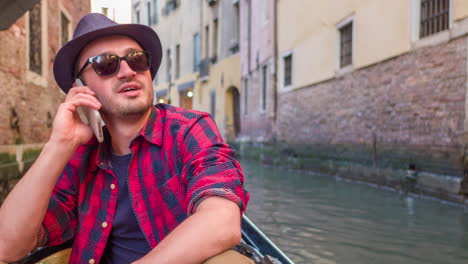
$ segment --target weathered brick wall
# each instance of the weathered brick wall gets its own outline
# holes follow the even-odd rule
[[[377,163],[386,166],[407,167],[409,163],[415,164],[417,169],[452,175],[462,176],[464,145],[465,96],[467,79],[466,72],[466,39],[462,38],[450,42],[431,47],[422,48],[387,61],[356,71],[333,80],[279,95],[278,114],[278,139],[289,143],[316,148],[317,152],[336,159],[351,159]]]
[[[20,17],[8,30],[0,31],[0,141],[0,204],[23,174],[31,165],[39,152],[40,146],[36,145],[28,145],[33,149],[10,152],[9,148],[22,149],[23,145],[13,146],[9,144],[22,143],[38,143],[46,141],[50,133],[52,120],[55,115],[57,107],[64,100],[64,95],[56,84],[52,71],[52,67],[55,55],[61,46],[61,9],[70,14],[73,29],[81,16],[90,11],[90,1],[73,0],[69,1],[57,0],[48,0],[46,13],[48,37],[48,58],[42,62],[47,64],[48,70],[46,77],[46,85],[36,85],[28,76],[27,68],[29,61],[27,54],[28,37],[26,16]],[[18,123],[18,129],[11,128],[11,123]],[[22,153],[18,164],[17,157],[18,153]],[[16,116],[11,113],[14,108]]]
[[[52,67],[55,55],[61,46],[61,5],[72,18],[73,29],[79,18],[90,10],[90,2],[75,0],[70,1],[54,0],[47,0],[47,6],[48,58],[42,62],[47,64],[48,69],[47,80],[47,85],[43,86],[35,84],[27,78],[28,73],[27,66],[30,60],[26,57],[28,39],[26,15],[20,18],[8,30],[0,31],[0,97],[2,102],[0,106],[0,145],[13,144],[18,141],[27,143],[44,142],[47,138],[50,132],[51,121],[59,104],[65,97],[56,84],[53,76]],[[17,113],[16,117],[19,127],[19,131],[11,128],[11,121],[15,119],[12,113],[12,108]]]

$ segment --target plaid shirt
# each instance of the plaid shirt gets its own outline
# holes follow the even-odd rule
[[[131,203],[139,224],[149,244],[153,248],[185,219],[192,214],[203,200],[211,196],[222,196],[234,202],[244,211],[250,196],[243,187],[243,173],[239,164],[233,157],[233,151],[222,139],[213,120],[205,113],[183,109],[159,103],[153,108],[147,124],[130,144],[132,158],[129,167],[128,184]],[[88,143],[79,147],[65,168],[54,189],[39,237],[40,246],[58,245],[70,239],[74,239],[70,263],[99,263],[103,253],[111,230],[116,208],[119,187],[117,180],[110,167],[111,146],[107,134],[104,144],[98,144],[94,138]]]

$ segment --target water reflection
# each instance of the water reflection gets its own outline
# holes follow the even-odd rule
[[[247,214],[295,263],[343,263],[347,264],[360,263],[406,263],[410,264],[417,263],[468,263],[468,213],[463,208],[448,205],[435,201],[413,197],[407,197],[391,191],[372,187],[343,180],[336,180],[332,177],[304,173],[264,166],[250,161],[241,161],[246,175],[246,185],[252,196]]]

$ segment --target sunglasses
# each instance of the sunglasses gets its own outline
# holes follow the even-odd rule
[[[87,67],[90,63],[97,75],[102,76],[106,76],[114,74],[118,72],[120,67],[121,61],[125,60],[131,69],[136,72],[141,72],[145,71],[149,69],[151,64],[151,57],[149,53],[145,51],[133,51],[128,54],[122,57],[116,56],[118,55],[108,54],[99,55],[92,57],[88,58],[86,62],[77,74],[76,78],[80,77],[81,73]]]

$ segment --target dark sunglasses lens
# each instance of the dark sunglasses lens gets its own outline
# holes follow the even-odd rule
[[[94,57],[92,60],[92,65],[97,74],[102,76],[107,75],[113,74],[118,70],[119,64],[119,59],[117,56],[113,55],[101,55]]]
[[[149,57],[147,53],[142,51],[137,51],[131,53],[126,56],[126,60],[129,65],[134,71],[139,72],[145,71],[149,69]]]

